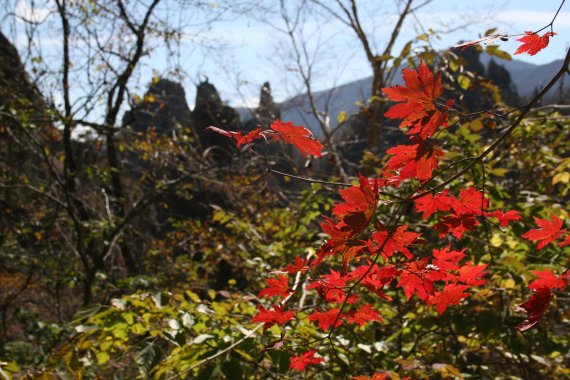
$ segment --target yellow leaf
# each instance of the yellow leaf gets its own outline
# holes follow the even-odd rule
[[[470,78],[468,76],[464,75],[459,75],[457,79],[459,86],[464,90],[468,90],[471,86],[472,82]]]
[[[570,173],[568,172],[562,172],[564,173],[559,173],[554,176],[552,180],[552,184],[554,185],[558,183],[561,183],[568,184],[570,180]]]
[[[437,54],[435,52],[431,51],[427,51],[419,54],[419,58],[425,61],[432,62],[437,56]]]
[[[186,291],[186,293],[191,300],[197,303],[201,301],[198,295],[195,293],[191,291]]]
[[[480,119],[475,119],[469,124],[469,128],[474,132],[477,132],[483,129],[484,127],[483,123],[482,122]]]
[[[503,240],[499,234],[498,233],[493,235],[490,241],[490,244],[495,247],[499,247],[502,245],[503,241]]]
[[[100,351],[96,353],[96,356],[98,364],[101,365],[107,363],[110,359],[110,354],[105,351]]]
[[[505,289],[514,289],[515,287],[515,281],[512,279],[507,279],[501,282],[501,287]]]
[[[404,58],[408,56],[411,50],[412,43],[411,41],[407,43],[402,50],[400,57]]]
[[[144,96],[144,102],[148,103],[152,103],[156,101],[156,97],[153,94],[149,93]]]
[[[453,72],[457,72],[458,71],[460,67],[458,61],[454,59],[451,59],[449,62],[449,67]]]
[[[338,124],[342,124],[346,119],[347,115],[347,112],[345,111],[343,111],[338,114],[337,119]]]
[[[507,172],[507,169],[496,168],[491,171],[491,174],[498,177],[504,177]]]

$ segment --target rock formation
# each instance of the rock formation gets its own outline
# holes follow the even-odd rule
[[[253,112],[253,118],[247,120],[243,129],[248,131],[256,128],[260,126],[267,128],[274,120],[281,117],[281,113],[277,105],[274,103],[269,82],[265,82],[261,88],[260,92],[259,105]]]
[[[192,128],[191,119],[191,113],[186,100],[185,92],[181,84],[167,79],[157,79],[152,82],[142,101],[138,104],[130,111],[126,112],[123,121],[123,125],[130,125],[134,131],[145,133],[151,129],[155,130],[159,134],[170,134],[175,130],[180,128],[187,129]]]
[[[26,111],[37,117],[43,116],[47,106],[41,94],[35,85],[31,81],[21,61],[17,50],[5,36],[0,31],[0,108],[5,110],[9,108],[20,111]]]
[[[218,134],[205,130],[210,126],[214,126],[226,130],[236,131],[241,129],[241,122],[238,114],[234,109],[222,103],[221,99],[218,92],[214,86],[206,80],[197,86],[197,91],[194,111],[192,113],[192,122],[201,145],[204,150],[210,149],[216,152],[215,157],[221,158],[220,154],[224,151],[231,151],[233,148],[233,143],[227,138]]]

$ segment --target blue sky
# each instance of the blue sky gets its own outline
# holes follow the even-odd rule
[[[145,61],[135,78],[140,82],[135,90],[142,94],[154,75],[169,76],[173,68],[179,68],[183,74],[179,77],[186,89],[188,101],[192,107],[195,95],[195,85],[206,76],[218,89],[223,99],[233,106],[244,105],[255,106],[261,84],[266,81],[271,82],[275,100],[281,101],[304,90],[290,57],[289,41],[273,27],[284,25],[277,12],[278,0],[258,0],[261,5],[246,16],[228,14],[223,19],[207,26],[195,27],[200,21],[192,9],[182,10],[170,8],[161,11],[172,21],[185,23],[186,16],[192,26],[185,29],[178,54],[173,56],[159,46]],[[398,53],[406,43],[424,30],[433,29],[439,34],[431,41],[436,49],[446,49],[462,40],[474,40],[492,26],[507,34],[517,34],[529,30],[537,30],[549,23],[560,4],[560,0],[434,0],[414,13],[416,17],[408,17],[393,51]],[[333,19],[327,22],[309,17],[303,24],[309,47],[308,52],[314,62],[312,83],[316,91],[370,76],[371,71],[360,46],[352,31]],[[359,0],[361,20],[377,51],[382,50],[396,19],[399,0]],[[559,34],[552,38],[549,47],[535,56],[519,55],[514,58],[537,64],[547,63],[563,57],[570,43],[570,3],[566,3],[556,21],[553,29]],[[44,37],[45,52],[52,54],[55,66],[60,62],[58,39],[45,30]],[[513,39],[500,43],[502,50],[513,53],[520,44]],[[35,0],[38,14],[48,13],[50,1],[45,6],[47,0]],[[29,0],[2,0],[17,3],[17,11],[24,14],[30,10],[25,7]],[[17,43],[21,49],[26,39],[20,32]],[[210,7],[216,10],[216,3],[212,0]],[[205,48],[204,46],[218,46],[218,49]],[[296,3],[292,0],[287,0],[287,5]]]

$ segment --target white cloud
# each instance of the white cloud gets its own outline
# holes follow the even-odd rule
[[[15,12],[17,16],[29,22],[40,23],[44,21],[50,15],[51,11],[46,2],[44,1],[38,1],[30,3],[29,1],[25,0],[19,0],[16,7]]]

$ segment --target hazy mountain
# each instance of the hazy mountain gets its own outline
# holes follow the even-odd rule
[[[372,82],[372,76],[326,90],[313,93],[317,110],[330,117],[332,126],[336,124],[335,119],[340,112],[345,111],[350,114],[356,111],[360,107],[355,103],[360,102],[365,103],[370,94]],[[538,65],[515,60],[508,61],[495,58],[494,59],[501,65],[505,67],[511,76],[512,82],[516,84],[517,90],[522,99],[528,98],[534,94],[536,90],[542,88],[555,74],[561,67],[563,60],[557,60],[547,64]],[[309,101],[306,94],[300,94],[283,102],[279,105],[281,110],[282,120],[291,121],[298,125],[303,125],[308,127],[318,134],[319,128],[315,118],[312,114]],[[486,68],[492,58],[483,52],[479,58]],[[551,101],[555,101],[559,98],[555,95],[560,90],[558,85],[549,93]],[[391,85],[401,84],[402,80],[400,72]],[[566,91],[570,88],[570,79],[563,84]],[[241,109],[240,115],[248,115],[247,110]]]

